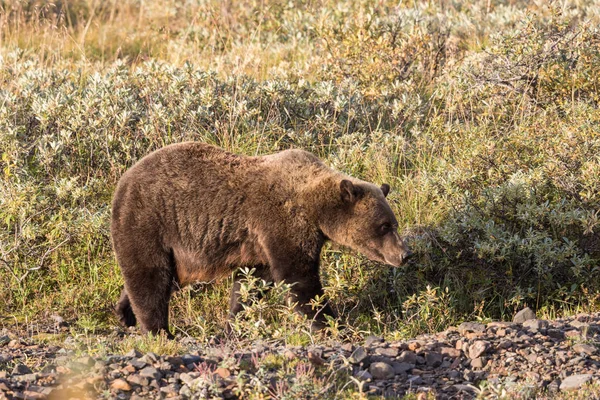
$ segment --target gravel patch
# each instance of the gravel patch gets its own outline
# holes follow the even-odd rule
[[[389,342],[372,335],[360,343],[331,343],[304,347],[262,342],[257,342],[240,349],[227,348],[227,343],[211,347],[185,339],[189,353],[176,356],[131,351],[126,354],[111,354],[102,356],[80,355],[59,346],[51,346],[16,337],[9,331],[0,332],[0,399],[93,398],[217,398],[231,399],[243,397],[243,393],[260,387],[268,393],[279,393],[293,382],[281,382],[281,370],[285,363],[294,363],[297,369],[343,373],[355,388],[374,395],[400,396],[410,392],[430,392],[440,399],[476,397],[479,383],[483,381],[507,387],[524,384],[552,392],[579,390],[583,385],[600,381],[600,314],[588,314],[552,321],[545,321],[528,318],[520,322],[465,323],[434,335],[425,335],[406,341]]]

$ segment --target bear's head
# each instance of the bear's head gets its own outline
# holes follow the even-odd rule
[[[321,228],[326,236],[334,242],[363,254],[371,260],[397,267],[402,265],[413,255],[398,233],[398,222],[386,199],[390,189],[389,185],[385,184],[380,187],[366,182],[359,181],[354,183],[346,178],[339,183],[339,198],[335,201],[336,207]]]

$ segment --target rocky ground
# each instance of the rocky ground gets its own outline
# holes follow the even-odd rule
[[[199,344],[188,338],[179,340],[188,353],[182,355],[168,356],[132,351],[126,354],[91,356],[64,349],[68,346],[45,345],[26,338],[18,338],[6,329],[0,334],[0,399],[137,398],[280,398],[296,393],[300,397],[337,397],[342,393],[361,392],[379,396],[400,396],[412,392],[423,398],[469,398],[506,393],[527,397],[533,393],[551,397],[555,394],[576,390],[600,380],[600,314],[583,315],[551,321],[539,320],[526,308],[515,317],[515,322],[495,322],[484,324],[468,322],[434,335],[426,335],[407,341],[387,342],[380,338],[371,336],[362,343],[333,343],[303,347],[288,347],[275,343],[253,343],[243,348],[231,348],[227,343],[208,347]]]

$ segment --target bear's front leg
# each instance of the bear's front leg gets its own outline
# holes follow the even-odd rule
[[[229,309],[229,313],[230,319],[234,319],[239,312],[243,310],[243,304],[240,300],[240,296],[239,292],[241,285],[241,280],[244,276],[238,270],[235,274],[230,296]],[[268,267],[263,265],[259,265],[252,267],[253,271],[252,275],[263,280],[268,283],[274,282]]]
[[[319,331],[327,326],[327,320],[326,316],[335,317],[333,310],[327,301],[317,308],[313,308],[310,302],[318,297],[321,299],[324,293],[320,280],[317,265],[307,269],[306,266],[296,267],[289,266],[284,269],[270,268],[276,282],[282,281],[291,285],[289,302],[296,303],[295,311],[306,316],[312,321],[311,326],[312,331]]]
[[[238,270],[235,274],[231,290],[229,306],[229,321],[225,328],[225,333],[229,335],[232,331],[231,324],[236,317],[237,314],[243,310],[244,305],[241,301],[240,291],[241,283],[243,276]],[[264,265],[258,265],[253,267],[254,271],[252,275],[261,279],[269,283],[274,282],[268,267]],[[261,294],[257,297],[260,298]]]

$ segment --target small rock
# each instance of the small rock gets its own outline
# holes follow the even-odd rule
[[[118,379],[114,380],[110,385],[111,389],[116,390],[126,391],[130,391],[131,387],[128,382],[123,379]]]
[[[362,370],[357,373],[356,373],[355,377],[359,379],[359,380],[366,381],[372,379],[372,375],[367,371],[366,370]]]
[[[588,355],[593,355],[595,354],[597,350],[595,346],[587,344],[576,344],[573,346],[573,350],[578,353],[584,353]]]
[[[358,364],[367,358],[368,354],[364,348],[365,347],[359,346],[354,351],[349,358],[349,361],[354,364]]]
[[[216,369],[214,373],[221,377],[221,378],[226,379],[230,377],[231,376],[231,372],[226,368],[224,368],[220,367]]]
[[[443,347],[439,349],[439,350],[442,355],[446,357],[455,358],[460,357],[461,353],[461,350],[449,347]]]
[[[18,375],[27,374],[31,374],[32,372],[30,368],[23,364],[18,364],[13,368],[12,373],[12,375]]]
[[[354,348],[352,343],[344,343],[341,347],[340,346],[341,350],[348,352],[352,352]]]
[[[146,366],[148,365],[148,364],[140,359],[135,359],[137,360],[132,360],[128,363],[136,369],[142,369]]]
[[[455,370],[452,370],[447,373],[447,374],[449,378],[456,381],[457,380],[461,377],[461,373]]]
[[[497,344],[497,348],[500,349],[508,349],[512,347],[514,343],[510,340],[508,339],[503,339]]]
[[[529,362],[531,364],[535,364],[537,362],[538,358],[537,354],[533,353],[532,353],[528,355],[527,354],[526,358]]]
[[[179,379],[184,383],[190,386],[195,379],[198,378],[199,374],[196,372],[193,372],[189,373],[184,373],[180,374]]]
[[[380,362],[375,362],[370,365],[369,370],[370,374],[376,379],[388,379],[392,378],[395,374],[394,368],[390,365],[386,363]]]
[[[457,329],[460,334],[464,336],[465,334],[470,332],[479,333],[484,333],[485,331],[485,325],[479,323],[469,322],[464,322],[458,326]]]
[[[417,359],[417,355],[413,351],[405,350],[398,357],[398,361],[402,363],[403,362],[411,364],[416,364]]]
[[[186,354],[182,356],[181,355],[182,361],[185,365],[191,364],[199,363],[202,359],[200,356],[196,355],[188,354]]]
[[[138,359],[148,364],[152,364],[157,362],[159,357],[155,353],[151,352],[149,352],[143,356]]]
[[[548,326],[548,322],[544,320],[530,319],[525,321],[522,324],[523,327],[530,330],[531,332],[536,333],[541,329],[547,328]]]
[[[408,350],[412,351],[416,351],[418,349],[422,347],[422,345],[420,342],[416,341],[411,341],[406,345],[408,346]]]
[[[378,347],[380,348],[376,348],[375,352],[376,354],[388,357],[393,358],[397,357],[400,351],[398,348],[392,348],[394,347],[386,348]]]
[[[562,330],[558,329],[548,329],[546,334],[551,338],[560,340],[564,339],[564,334]]]
[[[592,379],[592,374],[581,374],[579,375],[573,375],[568,377],[564,379],[560,385],[559,389],[567,391],[579,389],[582,385],[586,383]]]
[[[479,340],[480,341],[476,341],[470,346],[469,347],[469,358],[474,359],[479,357],[489,348],[489,344],[488,342]]]
[[[412,376],[406,381],[412,386],[417,386],[423,384],[423,379],[419,376]]]
[[[391,366],[392,366],[396,375],[399,374],[407,372],[413,369],[415,366],[414,364],[410,364],[405,362],[392,362]]]
[[[515,315],[513,319],[513,322],[518,323],[522,323],[528,320],[532,320],[537,318],[534,312],[528,307],[526,307]]]
[[[443,359],[442,354],[435,352],[427,352],[425,356],[426,364],[431,367],[435,368],[439,367],[442,363]]]
[[[153,379],[158,380],[162,378],[162,375],[156,368],[152,367],[147,367],[143,369],[139,372],[139,376]]]
[[[381,337],[370,335],[372,336],[368,336],[365,340],[365,346],[371,346],[374,344],[385,342],[383,341],[385,340]]]
[[[190,388],[187,385],[183,385],[185,386],[182,386],[179,392],[180,395],[184,398],[191,398],[192,396],[192,392]]]
[[[126,352],[125,357],[132,358],[140,358],[142,355],[142,353],[135,349],[131,349],[127,354]]]
[[[4,336],[0,336],[0,346],[3,346],[9,343],[10,341],[10,337],[6,335]]]
[[[471,360],[471,364],[472,368],[482,369],[487,363],[482,357],[479,357]]]

